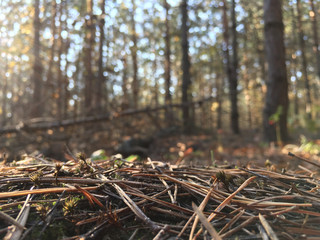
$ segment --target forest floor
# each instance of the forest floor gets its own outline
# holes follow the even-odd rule
[[[310,165],[288,156],[289,152],[297,153],[304,157],[308,158],[312,157],[315,161],[320,161],[318,155],[320,147],[316,140],[302,144],[299,138],[293,140],[292,143],[281,146],[268,145],[262,141],[261,134],[253,131],[248,131],[239,135],[221,132],[214,136],[205,134],[193,135],[176,135],[164,138],[158,138],[150,148],[150,156],[152,160],[164,161],[174,164],[178,162],[182,165],[193,166],[200,166],[205,167],[214,165],[253,166],[262,167],[269,165],[280,171],[284,168],[289,169],[296,169],[299,164],[305,165]],[[309,143],[309,147],[304,146]]]
[[[24,239],[103,239],[177,239],[187,239],[194,234],[203,232],[203,238],[222,239],[266,239],[275,235],[283,239],[303,239],[320,236],[319,222],[319,169],[320,165],[319,146],[317,140],[301,142],[298,138],[293,144],[280,147],[263,145],[260,133],[253,131],[247,131],[238,136],[220,130],[215,134],[204,134],[184,135],[179,133],[153,138],[149,146],[147,159],[112,157],[117,144],[122,143],[102,138],[109,134],[100,132],[88,135],[88,139],[70,139],[67,146],[63,141],[45,142],[42,147],[54,145],[47,153],[53,153],[50,159],[40,151],[33,157],[29,155],[22,160],[13,162],[3,160],[0,164],[0,208],[2,213],[0,217],[0,237],[11,239],[12,234],[23,234]],[[86,159],[85,155],[74,152],[80,150],[84,146],[88,147],[84,151],[88,157],[97,150],[105,147],[105,153],[96,158]],[[66,149],[72,149],[67,158],[61,161],[60,156]],[[27,148],[31,151],[37,150],[37,144],[29,144],[19,148]],[[294,152],[297,156],[288,156],[288,152]],[[312,161],[314,165],[308,164],[308,159]],[[24,217],[17,218],[18,214]]]

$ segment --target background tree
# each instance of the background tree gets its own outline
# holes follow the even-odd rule
[[[84,60],[83,58],[85,70],[84,75],[85,82],[84,95],[84,102],[85,112],[88,114],[92,112],[93,104],[93,88],[95,80],[95,79],[92,68],[93,59],[92,61],[95,39],[95,25],[93,11],[93,0],[87,0],[86,2],[85,25],[85,35],[84,56]]]
[[[42,84],[43,86],[42,77],[42,70],[43,72],[42,62],[40,56],[41,43],[40,42],[40,31],[41,27],[40,16],[40,0],[35,0],[34,3],[34,16],[33,25],[34,29],[33,52],[33,72],[32,76],[33,88],[33,98],[31,116],[34,117],[38,117],[42,115],[42,111],[43,107],[42,102]]]
[[[183,128],[185,133],[187,133],[191,131],[192,125],[190,113],[190,107],[188,103],[191,101],[190,94],[190,87],[191,83],[190,72],[189,46],[188,35],[188,7],[187,0],[183,0],[180,6],[181,8],[182,21],[181,22],[181,39],[182,59],[181,63],[182,71],[182,104],[184,104],[182,108],[183,116]]]
[[[306,97],[306,106],[305,110],[310,120],[312,117],[311,111],[312,105],[311,92],[310,83],[308,75],[306,54],[305,51],[306,51],[305,46],[304,34],[301,17],[301,9],[300,0],[296,0],[297,14],[297,22],[298,32],[299,44],[301,53],[302,65],[302,69],[303,77],[305,85]]]
[[[282,17],[282,8],[281,1],[275,0],[264,0],[265,44],[266,54],[268,66],[267,91],[265,99],[264,116],[264,132],[266,139],[270,142],[277,142],[277,131],[276,126],[278,124],[281,141],[288,141],[287,121],[288,101],[288,85],[285,61],[284,32],[284,27]],[[280,115],[278,123],[271,118],[276,114]]]

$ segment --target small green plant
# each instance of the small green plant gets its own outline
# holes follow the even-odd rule
[[[301,135],[300,138],[300,142],[301,144],[300,149],[311,154],[312,154],[316,155],[320,153],[320,145],[312,141],[310,141],[303,135]]]
[[[210,150],[210,153],[212,165],[214,167],[218,166],[216,164],[215,156],[214,155],[214,151],[212,150]]]
[[[78,204],[79,198],[73,197],[71,197],[65,200],[63,208],[64,216],[70,215],[74,213],[75,211],[75,209]]]
[[[276,133],[276,138],[278,143],[281,143],[280,132],[280,128],[278,123],[279,123],[281,115],[282,115],[283,111],[283,106],[279,105],[281,106],[278,106],[276,112],[269,117],[269,124],[272,125],[274,124],[275,125]]]

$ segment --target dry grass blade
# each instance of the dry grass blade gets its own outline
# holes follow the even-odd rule
[[[195,219],[191,230],[189,239],[192,239],[196,226],[198,222],[198,218],[199,219],[196,215],[196,213],[194,213],[190,218],[188,222],[186,224],[181,232],[180,232],[179,236],[180,238],[183,232],[184,232],[186,228],[195,216]],[[199,208],[200,211],[204,211],[203,210],[207,204],[208,201],[211,196],[211,194],[213,190],[213,188],[212,187],[200,205]]]
[[[298,159],[306,162],[313,165],[318,167],[319,168],[320,168],[320,164],[317,163],[302,157],[296,155],[290,152],[288,152],[288,155],[292,157],[294,157]]]
[[[174,197],[171,192],[171,190],[168,191],[169,198],[170,196],[171,201],[173,204],[177,202],[176,201]],[[163,178],[159,177],[160,180],[166,188],[170,188],[169,187],[167,183]],[[156,168],[150,158],[147,158],[148,161],[151,165],[153,169],[157,169]]]
[[[227,230],[225,229],[227,229],[233,226],[234,223],[244,214],[245,210],[242,210],[230,220],[220,231],[219,234],[221,234]]]
[[[28,218],[30,210],[30,204],[27,204],[25,208],[21,209],[22,210],[20,216],[18,220],[17,220],[22,227],[23,225],[23,228],[19,228],[15,226],[9,230],[7,234],[4,238],[4,240],[19,240],[23,232],[23,230]]]
[[[250,225],[252,221],[256,219],[255,218],[254,216],[252,217],[251,217],[240,224],[236,227],[221,235],[220,235],[222,239],[223,239],[230,236],[235,233],[242,229],[243,228],[249,225],[249,223]]]
[[[259,214],[259,219],[261,223],[271,240],[278,240],[278,237],[277,236],[267,221],[263,216],[264,215]]]
[[[91,194],[86,190],[77,185],[75,185],[75,188],[79,190],[79,192],[81,192],[89,201],[92,206],[94,202],[95,203],[99,206],[99,207],[105,211],[106,211],[106,209],[104,205],[94,196]]]
[[[232,199],[238,193],[246,187],[255,179],[256,179],[256,176],[253,176],[248,179],[234,192],[227,197],[215,210],[215,212],[220,212]],[[208,218],[209,223],[211,221],[212,221],[217,214],[216,213],[212,213]],[[201,228],[197,233],[196,236],[199,236],[201,234],[202,230]]]
[[[130,197],[117,185],[115,184],[112,186],[114,186],[119,194],[123,200],[127,205],[135,214],[138,218],[139,218],[149,226],[151,227],[152,231],[157,231],[161,230],[161,227],[155,223],[148,217],[142,212],[142,211]]]
[[[16,226],[21,229],[25,229],[25,227],[20,224],[20,223],[10,216],[1,211],[0,212],[0,218],[7,222],[12,224]]]
[[[212,239],[217,240],[222,240],[222,239],[214,228],[209,222],[205,216],[199,208],[193,203],[192,202],[192,206],[194,210],[197,215],[197,216],[203,225],[210,234],[212,238]]]
[[[39,194],[58,193],[62,193],[63,191],[70,192],[78,192],[78,189],[74,188],[71,188],[59,187],[57,188],[50,188],[42,189],[26,190],[22,191],[8,192],[0,193],[0,199],[3,198],[7,198],[23,196],[30,194]],[[83,189],[87,190],[88,191],[92,190],[96,190],[98,187],[94,186],[96,187],[84,187]]]

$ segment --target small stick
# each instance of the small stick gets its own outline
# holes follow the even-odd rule
[[[320,169],[320,165],[312,161],[302,157],[296,155],[291,152],[288,152],[288,155],[292,157],[294,157],[298,159],[306,162],[315,166],[319,167]]]
[[[278,240],[278,237],[277,236],[265,218],[259,213],[259,219],[263,226],[263,227],[267,233],[271,240]]]
[[[212,239],[217,240],[222,240],[222,239],[217,232],[213,226],[212,226],[203,213],[196,205],[195,203],[192,203],[192,206],[194,210],[197,215],[197,216],[203,225],[207,230],[210,234],[212,238]]]
[[[27,229],[23,226],[17,221],[13,218],[7,214],[1,211],[0,212],[0,218],[16,226],[21,229]]]

